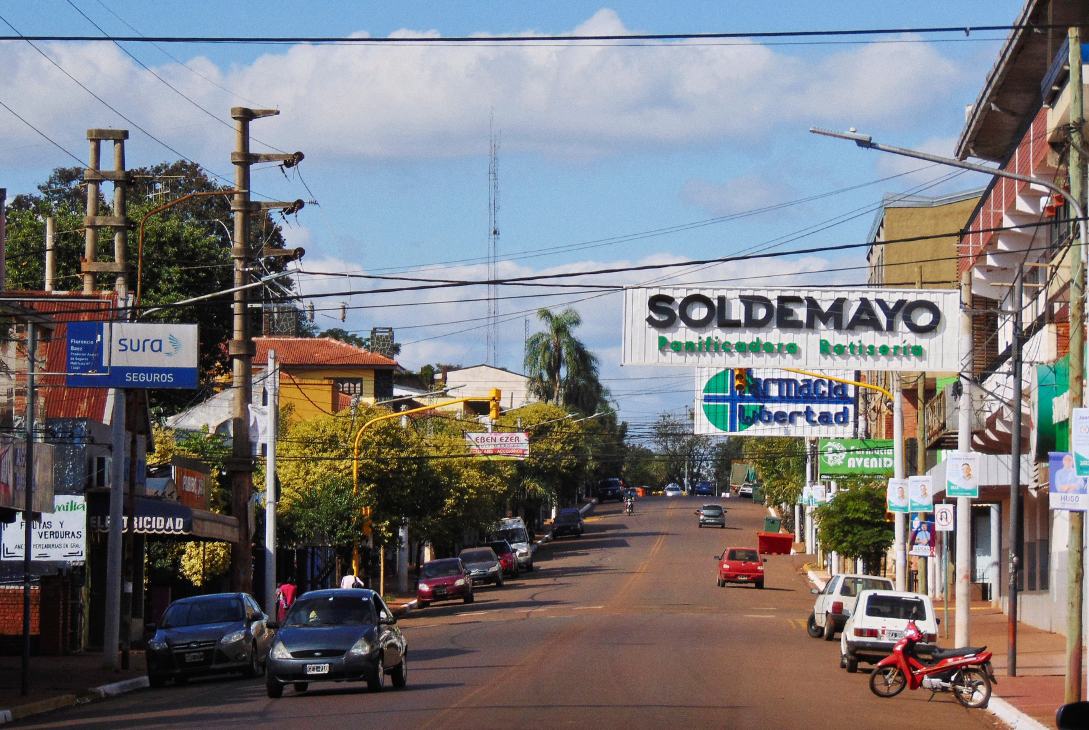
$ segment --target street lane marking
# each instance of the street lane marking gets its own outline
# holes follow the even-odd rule
[[[573,610],[587,610],[598,609],[602,609],[605,607],[602,605],[600,606],[592,606],[574,607]]]
[[[773,615],[757,615],[747,614],[743,617],[750,618],[775,618],[775,616]]]

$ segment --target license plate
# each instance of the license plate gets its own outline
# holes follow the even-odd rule
[[[187,662],[198,662],[203,661],[205,656],[203,652],[196,652],[194,653],[188,653],[184,655],[184,660]]]
[[[900,640],[904,636],[902,631],[886,631],[886,637],[891,640]]]
[[[749,578],[748,576],[742,575],[740,576],[738,576],[737,580],[742,581],[748,580]]]
[[[330,665],[326,663],[327,664],[307,664],[305,667],[305,673],[309,675],[328,674]]]
[[[442,596],[446,595],[448,589],[444,588],[436,588],[434,592],[436,596]]]

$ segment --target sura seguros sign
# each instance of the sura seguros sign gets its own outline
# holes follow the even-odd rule
[[[660,365],[730,367],[783,367],[807,370],[866,370],[951,372],[960,370],[959,334],[956,322],[960,296],[958,290],[854,288],[700,289],[671,287],[625,289],[622,365]]]

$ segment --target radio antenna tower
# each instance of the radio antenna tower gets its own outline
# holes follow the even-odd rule
[[[500,207],[498,171],[498,153],[501,139],[494,132],[493,119],[490,115],[489,127],[490,137],[490,156],[488,176],[489,188],[489,208],[488,303],[487,352],[487,363],[494,367],[498,367],[498,336],[499,315],[498,292],[498,251],[499,239],[498,214]]]

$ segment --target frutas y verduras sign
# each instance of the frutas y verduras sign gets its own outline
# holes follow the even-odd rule
[[[855,386],[821,378],[811,378],[775,369],[749,369],[746,390],[738,392],[735,388],[735,370],[696,368],[695,434],[704,435],[732,434],[750,436],[844,436],[853,433],[855,418]],[[850,375],[846,372],[829,374],[846,379]]]
[[[81,495],[55,495],[53,511],[41,514],[41,520],[32,522],[31,559],[38,561],[59,561],[73,563],[85,562],[86,546],[87,511],[85,497]],[[3,561],[20,561],[24,559],[25,522],[20,516],[14,523],[3,526],[2,545],[0,557]]]
[[[622,364],[730,367],[783,367],[807,370],[959,371],[961,364],[957,318],[959,295],[958,290],[853,288],[708,289],[662,287],[625,289]]]

